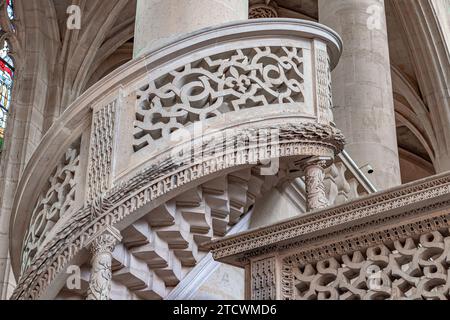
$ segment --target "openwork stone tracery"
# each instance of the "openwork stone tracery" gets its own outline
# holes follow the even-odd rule
[[[352,299],[376,300],[381,299],[439,299],[450,300],[448,276],[450,268],[448,263],[450,215],[450,176],[447,174],[402,188],[395,189],[383,194],[377,194],[333,208],[327,209],[272,226],[212,243],[215,259],[236,265],[247,266],[267,256],[275,254],[279,268],[273,271],[280,287],[277,293],[277,299],[343,300]],[[256,298],[253,288],[249,295]]]
[[[313,264],[299,265],[294,263],[289,267],[292,274],[292,283],[285,281],[285,285],[292,285],[293,291],[285,298],[305,300],[355,300],[370,300],[389,299],[393,300],[406,299],[434,299],[445,300],[450,299],[450,291],[448,255],[450,248],[449,230],[443,230],[424,234],[418,238],[410,238],[395,241],[394,243],[378,245],[361,251],[357,251],[334,258],[329,258]],[[285,260],[295,261],[295,259],[286,258]]]
[[[68,149],[57,165],[49,179],[47,184],[42,191],[36,206],[33,212],[29,230],[24,242],[23,261],[23,268],[27,267],[47,235],[58,221],[71,210],[75,200],[75,194],[77,185],[76,176],[79,164],[80,139]]]
[[[197,121],[203,121],[230,112],[251,108],[268,106],[274,104],[299,103],[305,102],[304,97],[303,52],[301,48],[289,47],[259,47],[226,52],[191,63],[160,78],[141,89],[138,95],[134,139],[134,150],[139,151],[153,141],[166,137],[173,132]]]

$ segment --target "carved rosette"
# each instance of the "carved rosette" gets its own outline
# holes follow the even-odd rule
[[[328,165],[329,159],[318,157],[320,158],[315,158],[309,159],[302,164],[303,170],[305,174],[305,181],[307,197],[307,205],[308,211],[311,211],[325,208],[329,206],[328,198],[326,192],[324,181],[325,177],[325,169]]]
[[[112,253],[114,250],[116,244],[120,241],[118,236],[111,233],[104,233],[94,239],[91,245],[92,260],[91,261],[92,268],[91,269],[91,275],[89,284],[87,300],[110,300],[112,273],[111,267],[112,265]]]

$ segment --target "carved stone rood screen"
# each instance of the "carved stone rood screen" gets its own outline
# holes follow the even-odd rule
[[[246,269],[247,298],[255,300],[277,299],[284,300],[338,300],[359,299],[363,300],[392,299],[450,299],[450,266],[449,262],[450,242],[450,174],[447,173],[399,187],[390,191],[371,195],[337,206],[254,231],[247,232],[212,242],[210,247],[216,260]]]
[[[344,147],[344,138],[333,122],[330,71],[337,65],[342,47],[340,37],[327,27],[307,21],[288,19],[264,19],[229,24],[196,32],[132,61],[102,79],[71,105],[49,130],[22,176],[13,209],[11,250],[13,270],[19,280],[13,299],[54,298],[63,293],[65,269],[71,265],[81,266],[90,280],[89,299],[110,299],[110,281],[130,296],[145,299],[164,298],[185,276],[173,265],[191,270],[209,253],[202,243],[225,234],[245,216],[264,188],[272,188],[280,181],[292,180],[306,172],[306,186],[310,193],[308,206],[312,211],[328,204],[324,194],[324,171]],[[263,163],[278,158],[280,169],[271,180],[259,173]],[[154,259],[147,244],[157,238],[168,251]],[[277,132],[276,140],[267,139],[255,144],[253,138],[273,131]],[[200,138],[195,134],[199,123],[203,126]],[[224,139],[218,139],[224,132],[228,133]]]

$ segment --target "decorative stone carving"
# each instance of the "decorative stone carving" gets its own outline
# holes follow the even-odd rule
[[[111,76],[103,83],[107,90],[99,87],[99,93],[88,93],[66,112],[70,119],[61,121],[61,128],[52,127],[47,135],[58,145],[62,135],[69,129],[85,127],[87,123],[80,121],[89,117],[87,111],[95,101],[110,99],[114,101],[120,86],[126,86],[125,90],[132,98],[137,86],[150,82],[149,86],[139,92],[138,111],[126,108],[120,127],[128,134],[123,141],[117,141],[118,146],[129,156],[131,166],[118,168],[117,182],[112,189],[104,191],[109,179],[111,162],[108,157],[112,144],[109,139],[111,131],[118,131],[112,122],[114,105],[110,105],[96,114],[93,123],[93,141],[102,136],[108,141],[101,142],[102,155],[90,159],[96,168],[89,177],[92,189],[85,206],[76,211],[55,230],[32,260],[33,267],[23,271],[14,294],[13,299],[35,299],[41,297],[58,275],[66,269],[68,263],[79,257],[95,235],[112,226],[131,221],[138,212],[160,206],[183,190],[189,190],[186,184],[206,181],[220,171],[231,172],[235,169],[257,167],[274,155],[281,158],[305,156],[324,156],[331,157],[342,150],[344,141],[341,132],[330,125],[316,123],[315,101],[304,101],[308,97],[312,97],[315,89],[312,72],[308,72],[309,80],[305,83],[303,68],[313,71],[313,54],[302,49],[314,40],[329,46],[335,61],[340,50],[340,42],[336,35],[324,28],[302,21],[275,21],[262,23],[240,22],[234,28],[224,27],[190,36],[186,41],[179,41],[142,60],[132,62],[133,66],[122,75]],[[153,143],[181,127],[188,126],[197,120],[217,117],[230,112],[220,119],[212,119],[218,132],[227,130],[229,122],[234,135],[216,143],[202,143],[196,153],[175,160],[170,153],[173,143]],[[271,140],[256,146],[241,142],[243,138],[259,131],[279,132],[277,143]],[[230,221],[235,224],[252,201],[239,202],[239,188],[235,189],[236,198],[230,205]],[[267,119],[263,111],[257,121],[251,121],[251,113],[241,109],[259,107],[267,112]],[[208,228],[192,217],[193,212],[189,212],[191,230],[204,232]],[[151,144],[157,147],[150,157],[144,152],[131,152],[132,146],[138,151]],[[224,145],[239,146],[228,152],[211,152]],[[133,116],[137,118],[135,136],[130,143]],[[17,212],[26,207],[26,197],[19,200]],[[248,123],[239,123],[239,114],[249,115]],[[195,241],[201,242],[210,235],[195,234]],[[188,57],[189,50],[196,50],[195,61]],[[226,225],[220,225],[216,230],[226,233]],[[45,163],[40,153],[36,157],[40,164]],[[221,119],[231,120],[222,128]],[[206,94],[205,99],[194,96]],[[205,159],[203,152],[211,155]],[[242,48],[230,52],[230,48]],[[160,107],[160,115],[154,111]],[[241,111],[235,117],[233,111]],[[160,125],[161,130],[153,132]],[[223,104],[216,104],[219,99]]]
[[[274,257],[270,257],[262,260],[252,261],[251,266],[251,294],[252,300],[276,300],[276,261]]]
[[[318,49],[316,51],[316,62],[317,92],[319,120],[323,123],[331,123],[334,119],[332,110],[333,106],[332,87],[330,61],[329,56],[326,50]]]
[[[350,203],[311,215],[301,216],[295,219],[250,233],[215,242],[211,246],[215,259],[224,260],[231,257],[244,263],[248,257],[266,254],[272,250],[286,250],[294,248],[304,248],[299,255],[299,259],[304,259],[303,265],[318,260],[327,255],[342,254],[356,248],[364,248],[382,242],[390,242],[419,234],[425,230],[429,232],[450,227],[450,220],[444,210],[441,215],[427,218],[423,216],[425,212],[440,210],[450,205],[450,200],[439,201],[444,197],[450,195],[450,175],[444,174],[404,187],[394,189],[382,194],[373,194],[372,196],[356,200]],[[320,243],[323,249],[307,249],[311,244],[316,242]],[[348,237],[357,231],[360,236],[353,239]],[[420,221],[410,222],[404,222],[421,217]],[[381,226],[386,227],[372,231]],[[411,206],[418,208],[411,210]],[[278,243],[284,241],[283,245]]]
[[[140,172],[126,182],[115,187],[90,204],[79,210],[45,247],[40,256],[35,258],[33,263],[40,266],[38,270],[27,270],[23,275],[12,298],[27,296],[33,299],[38,297],[52,279],[54,275],[63,270],[69,258],[83,248],[90,235],[109,225],[113,225],[121,221],[143,206],[158,199],[167,193],[185,184],[218,171],[231,167],[248,164],[250,148],[244,148],[239,151],[242,155],[235,155],[225,162],[224,155],[217,155],[219,158],[212,158],[205,162],[199,163],[190,163],[191,155],[185,162],[189,165],[184,165],[184,160],[174,163],[172,157],[166,159]],[[280,132],[279,153],[281,157],[288,157],[300,154],[321,154],[326,157],[339,152],[343,149],[344,138],[339,131],[332,127],[309,123],[311,124],[292,125],[288,124],[278,128]],[[269,146],[260,146],[267,149],[251,149],[257,155],[267,154]],[[50,274],[46,277],[42,277],[43,270]],[[34,283],[31,290],[29,284],[24,283]],[[291,141],[303,141],[295,144]],[[215,145],[209,147],[216,149]],[[204,147],[198,149],[205,151]],[[238,131],[234,135],[239,136]]]
[[[103,193],[109,189],[110,185],[110,177],[113,154],[113,141],[115,124],[116,102],[115,100],[93,114],[92,129],[90,147],[90,154],[88,180],[88,200],[92,202],[98,194]]]
[[[259,47],[226,52],[191,63],[152,82],[138,92],[138,99],[136,115],[134,138],[134,151],[138,151],[163,137],[167,137],[171,133],[196,121],[201,121],[215,117],[221,114],[239,110],[276,104],[304,102],[303,52],[301,48],[289,47]]]
[[[328,166],[326,161],[331,159],[321,158],[313,158],[309,159],[302,163],[303,170],[305,174],[305,180],[307,201],[307,205],[308,211],[311,211],[325,208],[329,205],[328,198],[326,192],[324,183],[325,175],[324,169]]]
[[[349,164],[345,162],[345,158],[338,156],[333,164],[325,170],[325,179],[324,183],[329,204],[334,205],[342,204],[368,194],[376,192],[371,185],[367,185],[368,180],[357,167],[349,168]]]
[[[33,212],[29,228],[23,245],[22,262],[22,271],[27,267],[47,235],[54,226],[72,207],[75,201],[76,183],[75,177],[79,166],[80,143],[80,139],[73,143],[69,148],[59,162],[50,177],[47,184],[42,191],[36,206]]]
[[[91,244],[91,248],[92,258],[91,263],[92,267],[91,272],[91,276],[89,284],[87,300],[110,300],[112,273],[111,267],[112,263],[112,252],[114,251],[115,245],[121,241],[120,232],[109,227],[108,231],[95,238]]]
[[[446,300],[450,299],[450,291],[448,257],[450,250],[450,241],[449,230],[444,230],[423,234],[419,239],[409,238],[399,241],[394,241],[393,245],[378,245],[365,250],[352,252],[338,257],[325,259],[313,264],[292,266],[293,282],[293,299],[306,300],[374,300],[387,299],[391,300],[408,299],[431,299]]]
[[[251,0],[250,2],[249,13],[249,19],[273,18],[278,18],[278,8],[277,3],[271,0]]]

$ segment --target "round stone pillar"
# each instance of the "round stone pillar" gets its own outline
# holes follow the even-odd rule
[[[137,5],[136,22],[134,44],[134,57],[136,58],[144,54],[153,49],[165,44],[172,39],[184,34],[196,31],[200,29],[238,20],[244,20],[248,19],[248,0],[137,0]]]
[[[344,51],[339,64],[333,73],[334,114],[337,127],[343,131],[347,141],[346,149],[360,167],[366,167],[370,165],[373,169],[373,173],[369,174],[368,169],[363,171],[379,190],[395,186],[401,183],[397,142],[388,41],[384,0],[319,0],[319,20],[339,33],[343,39]]]

